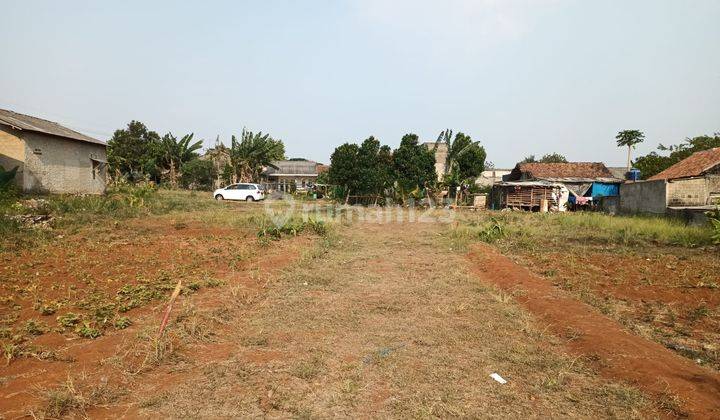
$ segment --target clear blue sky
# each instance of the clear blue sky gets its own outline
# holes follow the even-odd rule
[[[288,155],[327,162],[335,146],[347,141],[360,141],[371,134],[395,148],[404,133],[413,132],[431,142],[444,127],[462,131],[483,143],[496,167],[508,167],[526,155],[559,152],[574,160],[623,165],[626,152],[613,144],[617,130],[633,128],[645,131],[647,139],[637,153],[652,151],[659,143],[677,143],[686,137],[720,131],[720,1],[682,0],[615,1],[407,0],[207,2],[151,1],[2,1],[3,22],[0,26],[0,107],[52,119],[104,140],[132,119],[139,119],[158,132],[194,133],[211,145],[218,134],[225,140],[244,128],[266,131],[285,142]]]

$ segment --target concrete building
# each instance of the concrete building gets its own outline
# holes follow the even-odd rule
[[[322,173],[328,170],[327,166],[313,161],[303,160],[285,160],[283,161],[276,161],[272,163],[276,168],[269,167],[263,172],[262,177],[268,190],[275,190],[288,192],[298,190],[304,190],[315,184],[320,173]]]
[[[503,181],[503,177],[508,175],[511,173],[512,169],[490,169],[482,172],[480,176],[476,181],[476,185],[484,187],[489,187],[499,182]]]
[[[50,121],[6,110],[0,110],[0,163],[7,171],[18,166],[18,171],[14,181],[23,192],[54,193],[95,194],[104,194],[106,187],[106,143],[87,136]]]
[[[679,215],[690,221],[703,219],[704,212],[710,209],[720,201],[720,147],[709,150],[698,152],[645,181],[627,182],[621,186],[620,195],[620,211],[628,213],[643,213]]]

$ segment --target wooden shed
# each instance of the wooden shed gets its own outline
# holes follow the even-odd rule
[[[540,209],[542,200],[546,200],[550,208],[559,211],[565,211],[565,206],[569,196],[569,191],[563,184],[543,181],[523,181],[519,182],[502,182],[494,184],[491,191],[489,199],[489,208],[497,210],[507,208],[535,211]]]

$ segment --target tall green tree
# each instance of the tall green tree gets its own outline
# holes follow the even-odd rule
[[[264,167],[278,168],[272,162],[276,160],[281,160],[285,159],[285,148],[282,141],[273,139],[269,134],[264,134],[261,132],[255,133],[243,129],[240,140],[233,135],[231,140],[230,157],[231,164],[234,173],[235,181],[248,182],[258,180]]]
[[[381,145],[379,141],[372,136],[363,141],[358,150],[357,173],[358,171],[358,193],[364,195],[375,195],[382,194],[384,189],[391,186],[393,182],[391,149],[387,146]]]
[[[194,135],[193,133],[187,134],[178,140],[172,133],[168,133],[161,138],[160,147],[160,158],[158,163],[161,167],[168,175],[170,183],[173,187],[177,187],[183,164],[187,163],[199,157],[197,151],[202,148],[202,140],[191,143]]]
[[[182,163],[180,170],[180,183],[183,188],[205,190],[209,190],[213,188],[213,183],[217,176],[212,160],[196,158]]]
[[[330,168],[328,173],[328,177],[331,183],[340,187],[344,190],[343,193],[347,195],[350,193],[357,193],[361,188],[359,169],[357,164],[359,157],[360,149],[358,145],[353,143],[345,143],[336,148],[332,154],[330,160]]]
[[[160,172],[157,167],[156,162],[161,153],[160,142],[160,136],[154,131],[149,130],[142,122],[132,120],[125,129],[116,130],[108,143],[107,151],[108,161],[112,174],[116,177],[120,176],[125,177],[132,181],[136,181],[146,178],[159,182]]]
[[[620,147],[627,147],[628,149],[627,170],[630,171],[632,165],[631,154],[631,150],[638,144],[644,141],[644,133],[638,130],[624,130],[619,132],[616,136],[617,146]]]
[[[485,149],[481,146],[479,141],[473,141],[470,136],[466,135],[462,132],[458,132],[452,145],[452,151],[456,165],[456,169],[458,173],[458,177],[460,181],[472,180],[473,181],[481,175],[485,166],[486,153]]]
[[[415,134],[407,134],[402,137],[399,148],[395,150],[392,157],[394,171],[398,185],[403,192],[409,192],[427,185],[434,185],[437,180],[437,175],[435,167],[435,158],[432,152],[422,144],[419,143],[419,137]]]

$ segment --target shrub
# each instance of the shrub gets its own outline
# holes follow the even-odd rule
[[[710,211],[706,213],[710,222],[713,231],[711,237],[714,244],[720,244],[720,206],[714,210]]]
[[[58,324],[64,328],[68,328],[77,325],[80,321],[80,317],[76,314],[72,313],[68,313],[64,315],[62,315],[57,317]]]
[[[0,194],[11,190],[13,185],[13,181],[16,175],[18,168],[17,166],[10,170],[6,170],[1,164],[0,167]]]
[[[25,331],[32,335],[40,335],[44,334],[47,330],[46,324],[41,321],[30,320],[25,323]]]
[[[127,317],[120,317],[116,319],[115,318],[114,324],[113,322],[115,328],[119,330],[124,329],[128,327],[132,324],[131,320]]]
[[[80,337],[93,339],[98,337],[102,335],[101,331],[95,328],[88,322],[83,322],[83,324],[77,327],[75,331]]]
[[[491,218],[491,223],[478,233],[478,236],[481,241],[489,243],[493,242],[499,239],[504,236],[504,230],[502,226],[498,220],[494,218]]]

